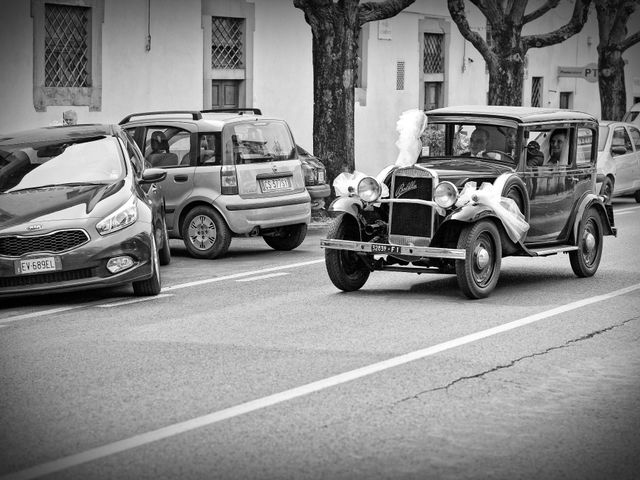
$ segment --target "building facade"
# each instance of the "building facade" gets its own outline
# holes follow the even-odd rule
[[[301,10],[294,8],[292,0],[0,0],[3,27],[0,31],[0,96],[1,100],[0,133],[62,122],[63,111],[75,109],[79,123],[116,123],[129,113],[155,110],[200,109],[234,105],[261,108],[264,113],[287,119],[299,144],[311,151],[313,143],[313,83],[311,33]],[[447,9],[446,0],[418,0],[394,18],[364,25],[361,35],[355,113],[356,169],[372,175],[397,158],[395,121],[407,109],[487,103],[488,76],[483,58],[460,34]],[[600,116],[596,66],[598,34],[594,7],[582,32],[559,45],[527,52],[523,105],[571,108]],[[628,106],[640,100],[640,44],[624,53]],[[570,19],[573,2],[569,0],[526,27],[523,34],[555,30]],[[487,37],[487,21],[469,2],[467,12],[470,26],[481,35]],[[640,25],[640,11],[627,24]]]

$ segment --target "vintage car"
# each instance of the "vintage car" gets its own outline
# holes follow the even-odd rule
[[[427,112],[424,123],[415,137],[418,148],[410,155],[402,148],[397,160],[377,176],[360,178],[358,183],[342,189],[346,194],[336,199],[328,209],[334,218],[325,239],[321,239],[328,275],[335,286],[345,292],[362,288],[373,270],[456,274],[459,287],[468,298],[486,298],[495,288],[499,278],[502,257],[514,255],[536,257],[568,252],[573,272],[580,277],[593,276],[601,260],[604,235],[616,235],[612,207],[595,193],[598,137],[598,121],[590,115],[574,111],[521,107],[487,106],[444,107]]]

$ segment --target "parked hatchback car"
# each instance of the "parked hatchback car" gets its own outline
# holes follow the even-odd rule
[[[310,220],[310,196],[306,189],[301,164],[290,128],[284,120],[262,115],[258,108],[202,111],[166,111],[137,113],[129,115],[120,122],[121,126],[132,135],[150,164],[165,170],[168,176],[162,184],[167,206],[167,219],[170,237],[182,239],[191,255],[197,258],[216,258],[226,253],[233,236],[262,236],[267,244],[277,250],[290,250],[299,246],[304,240]]]
[[[161,190],[154,184],[163,180],[166,174],[162,169],[144,169],[144,160],[138,148],[120,127],[113,125],[78,125],[80,126],[49,127],[3,135],[0,139],[0,295],[29,294],[59,290],[73,290],[133,283],[135,295],[157,295],[161,289],[160,264],[167,264],[171,260]]]
[[[514,255],[536,257],[567,253],[574,273],[580,277],[589,277],[597,271],[603,251],[603,235],[616,235],[612,210],[595,191],[598,123],[591,115],[574,111],[520,107],[470,106],[437,109],[427,112],[428,123],[410,163],[401,155],[376,177],[361,178],[353,194],[336,199],[329,209],[336,216],[322,245],[329,278],[338,289],[349,291],[360,289],[373,271],[456,274],[461,292],[473,299],[486,297],[494,290],[499,278],[502,257]]]
[[[597,172],[604,177],[600,183],[600,194],[606,197],[608,202],[611,198],[627,195],[633,195],[636,201],[640,204],[640,129],[634,125],[622,122],[602,121],[600,127],[598,146]]]
[[[331,193],[330,185],[326,181],[326,168],[322,162],[316,157],[297,144],[297,152],[302,163],[302,167],[304,175],[306,188],[311,198],[311,207],[312,211],[317,211],[323,209],[325,205],[325,200]]]

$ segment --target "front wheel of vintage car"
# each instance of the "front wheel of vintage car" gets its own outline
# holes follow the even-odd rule
[[[590,209],[584,214],[578,233],[577,251],[569,252],[570,261],[572,269],[575,275],[579,277],[589,277],[594,275],[598,269],[602,254],[603,246],[603,231],[601,218],[597,211]]]
[[[213,208],[206,206],[199,206],[192,209],[185,218],[182,228],[182,236],[186,247],[191,256],[198,258],[203,258],[214,259],[226,253],[229,247],[231,240],[231,232],[222,216]]]
[[[286,251],[293,250],[303,243],[307,233],[307,224],[298,224],[285,227],[281,227],[277,233],[273,235],[263,236],[263,238],[266,244],[275,250]]]
[[[150,249],[151,255],[151,262],[152,274],[150,278],[142,281],[133,282],[133,288],[135,296],[154,296],[159,294],[161,290],[160,263],[155,237],[152,236]]]
[[[331,249],[327,248],[325,251],[325,263],[328,274],[333,284],[339,289],[345,291],[354,291],[360,289],[366,282],[370,274],[370,271],[356,253],[351,251]],[[348,240],[359,240],[356,222],[342,214],[331,222],[327,235],[327,239]]]
[[[480,221],[474,224],[466,226],[462,231],[458,240],[457,248],[466,250],[466,260],[457,260],[455,265],[458,283],[461,290],[469,298],[474,299],[485,298],[492,292],[496,285],[500,274],[502,246],[499,233],[495,224],[490,221]]]

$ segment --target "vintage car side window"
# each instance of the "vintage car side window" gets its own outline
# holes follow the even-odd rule
[[[582,128],[578,128],[577,139],[576,162],[578,167],[591,165],[593,148],[593,139],[594,137],[592,129]]]
[[[640,151],[640,130],[639,130],[634,127],[629,127],[629,132],[631,136],[636,151]]]
[[[631,140],[624,127],[615,128],[613,133],[611,147],[623,147],[628,151],[625,153],[629,153],[633,151]],[[611,152],[613,156],[617,156],[621,154],[619,153]]]

